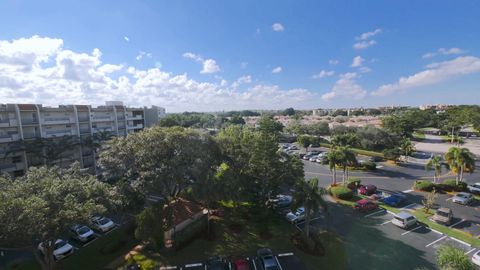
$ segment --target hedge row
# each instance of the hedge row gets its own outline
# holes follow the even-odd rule
[[[329,188],[329,191],[331,195],[339,199],[345,200],[349,200],[353,198],[353,191],[347,187],[343,186],[333,186]]]
[[[414,189],[430,192],[434,189],[446,191],[448,192],[455,191],[459,192],[468,190],[467,189],[467,184],[464,182],[459,182],[457,186],[456,181],[455,179],[449,179],[445,180],[441,183],[434,183],[430,181],[426,180],[419,180],[415,181],[414,185]]]

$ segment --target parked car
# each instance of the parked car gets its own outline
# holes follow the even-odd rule
[[[472,256],[472,260],[473,264],[477,265],[475,266],[480,266],[480,250],[478,251]]]
[[[364,195],[369,196],[375,193],[377,189],[378,188],[374,185],[360,185],[358,189],[358,193]]]
[[[317,150],[313,150],[306,153],[312,155],[317,155],[321,154],[321,151]]]
[[[463,192],[459,192],[452,198],[452,202],[464,205],[468,205],[473,202],[474,198],[472,194]]]
[[[101,216],[95,216],[91,218],[91,224],[93,228],[99,231],[104,232],[110,231],[112,229],[117,225],[114,222],[108,218]]]
[[[219,256],[216,256],[209,258],[207,262],[207,269],[212,270],[228,270],[230,269],[229,262],[224,258]]]
[[[233,269],[236,270],[251,270],[249,262],[247,260],[242,258],[243,259],[238,259],[233,262]]]
[[[355,209],[361,212],[366,212],[371,211],[378,208],[378,205],[374,202],[366,199],[362,199],[362,200],[357,201],[354,207],[354,209]]]
[[[72,244],[71,246],[68,242],[61,239],[57,239],[55,242],[54,247],[53,256],[56,261],[60,260],[73,253],[74,250]],[[43,243],[38,244],[38,249],[45,257],[45,249]]]
[[[271,199],[269,199],[269,204],[273,206],[273,208],[284,208],[289,206],[292,204],[293,200],[292,196],[279,194],[275,198]]]
[[[259,259],[262,269],[267,270],[278,270],[280,269],[271,250],[267,248],[262,248],[257,251],[257,256]]]
[[[405,202],[406,198],[406,196],[402,194],[394,193],[396,194],[391,194],[390,196],[386,197],[382,200],[385,204],[393,207],[397,207]]]
[[[82,225],[80,225],[76,224],[78,225],[74,225],[70,228],[70,232],[73,238],[81,242],[87,242],[95,237],[94,233],[89,227]]]
[[[392,223],[397,226],[405,229],[410,227],[416,224],[417,223],[417,219],[412,215],[410,213],[403,211],[397,214],[396,214],[392,220]]]
[[[310,157],[309,161],[314,162],[317,160],[318,156],[319,155],[315,155],[311,157]]]
[[[304,207],[300,207],[294,212],[292,212],[292,211],[286,214],[286,217],[290,222],[295,223],[301,221],[305,219],[305,211]]]
[[[432,216],[432,220],[438,223],[447,225],[451,224],[451,223],[453,219],[453,213],[451,209],[447,208],[440,208],[438,209],[437,209],[433,217]]]
[[[471,185],[469,185],[467,186],[468,190],[472,193],[476,194],[480,194],[480,183],[475,183]]]
[[[126,270],[141,270],[141,265],[134,263],[133,264],[129,264],[124,267],[123,269]]]
[[[288,150],[299,150],[299,148],[295,145],[290,145],[288,148]]]
[[[317,155],[310,154],[306,154],[302,157],[304,160],[308,160],[313,157],[316,157]]]

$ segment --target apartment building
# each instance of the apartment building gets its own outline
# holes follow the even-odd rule
[[[60,140],[65,137],[77,138],[79,142],[86,138],[101,132],[116,136],[125,136],[130,133],[143,130],[145,126],[145,108],[133,108],[124,106],[121,102],[110,102],[103,106],[93,107],[89,105],[61,105],[57,107],[46,107],[39,104],[0,104],[0,172],[8,173],[14,176],[23,175],[28,167],[44,164],[44,159],[32,153],[25,147],[26,143],[34,141],[39,138],[55,140]],[[95,171],[95,160],[93,150],[85,147],[72,147],[72,149],[66,149],[62,155],[68,157],[67,161],[79,161],[82,167]]]

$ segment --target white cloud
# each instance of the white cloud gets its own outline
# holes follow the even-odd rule
[[[362,65],[365,60],[365,59],[360,56],[357,56],[353,58],[352,62],[351,67],[358,67],[362,66]]]
[[[359,42],[358,42],[353,45],[353,48],[356,49],[364,49],[376,44],[376,41],[374,40],[370,40],[368,41],[364,40]]]
[[[359,40],[366,40],[371,38],[376,35],[381,33],[382,31],[382,30],[378,28],[379,29],[375,29],[374,31],[362,33],[362,34],[355,39]]]
[[[333,71],[321,70],[319,73],[312,76],[313,79],[317,79],[326,77],[333,76],[335,73],[335,71],[331,70]]]
[[[202,74],[210,74],[218,72],[221,70],[219,66],[214,59],[203,59],[200,55],[189,52],[187,52],[183,54],[183,58],[191,59],[196,61],[202,63],[203,69],[199,72]]]
[[[368,73],[372,71],[371,68],[364,66],[363,66],[359,68],[359,71],[362,73]]]
[[[124,39],[127,43],[128,42],[130,41],[129,37],[125,36],[124,35]]]
[[[136,55],[136,60],[139,61],[143,59],[144,58],[151,58],[152,56],[152,54],[147,52],[142,51],[141,50],[137,56]]]
[[[334,59],[330,59],[329,62],[330,65],[335,65],[339,64],[339,60]]]
[[[329,101],[335,98],[343,98],[356,99],[356,100],[364,98],[367,92],[359,85],[357,84],[355,80],[359,76],[355,73],[344,73],[346,74],[341,74],[339,79],[335,83],[332,88],[331,91],[326,93],[321,96],[322,100]]]
[[[434,56],[441,55],[451,55],[462,54],[466,53],[466,51],[459,48],[455,48],[440,48],[435,52],[429,52],[423,55],[422,58],[426,59],[436,57]]]
[[[379,96],[383,96],[397,92],[404,91],[410,89],[429,85],[433,85],[459,76],[476,73],[480,73],[480,58],[472,56],[462,56],[455,59],[438,63],[434,63],[427,66],[427,69],[407,77],[401,77],[397,82],[380,86],[376,91],[372,92],[372,95]]]
[[[282,67],[281,66],[277,66],[279,67],[275,67],[274,70],[273,68],[271,72],[274,73],[278,73],[282,72]]]
[[[254,84],[240,91],[228,86],[227,80],[216,83],[197,81],[190,78],[185,74],[174,74],[155,68],[139,69],[129,66],[123,66],[112,63],[102,63],[101,50],[95,49],[89,53],[74,52],[63,48],[63,41],[59,39],[41,38],[35,36],[30,38],[7,41],[0,40],[0,99],[2,103],[41,103],[52,106],[60,104],[84,104],[101,105],[106,100],[121,100],[132,106],[140,106],[159,105],[164,106],[170,111],[207,111],[251,109],[278,109],[292,106],[296,107],[315,106],[314,101],[318,100],[315,94],[305,89],[282,89],[276,85]],[[253,80],[248,76],[244,76],[238,79],[245,84]],[[116,72],[115,76],[111,76],[111,72]],[[50,65],[40,65],[45,62]]]
[[[246,75],[246,76],[239,77],[236,81],[232,83],[232,87],[235,88],[236,88],[242,84],[250,84],[252,81],[252,77],[250,75]]]
[[[274,23],[272,26],[273,31],[279,32],[284,31],[284,26],[280,23]]]

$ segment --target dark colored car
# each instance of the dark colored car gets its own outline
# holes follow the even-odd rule
[[[212,270],[226,270],[230,269],[228,261],[224,258],[219,256],[215,256],[210,258],[207,263],[207,269]]]
[[[354,207],[357,210],[361,212],[366,212],[374,210],[378,208],[378,206],[376,203],[366,199],[362,199],[362,200],[357,201]]]
[[[257,257],[259,258],[261,266],[263,270],[278,270],[280,269],[271,250],[267,248],[262,248],[257,251]]]
[[[358,193],[360,194],[369,196],[373,194],[377,191],[377,187],[374,185],[360,185],[358,189]]]
[[[406,198],[405,195],[399,194],[393,194],[387,197],[382,200],[385,204],[393,207],[397,207],[405,202]]]
[[[234,270],[250,270],[250,266],[249,262],[245,259],[241,258],[243,259],[238,259],[233,262],[234,268]]]

